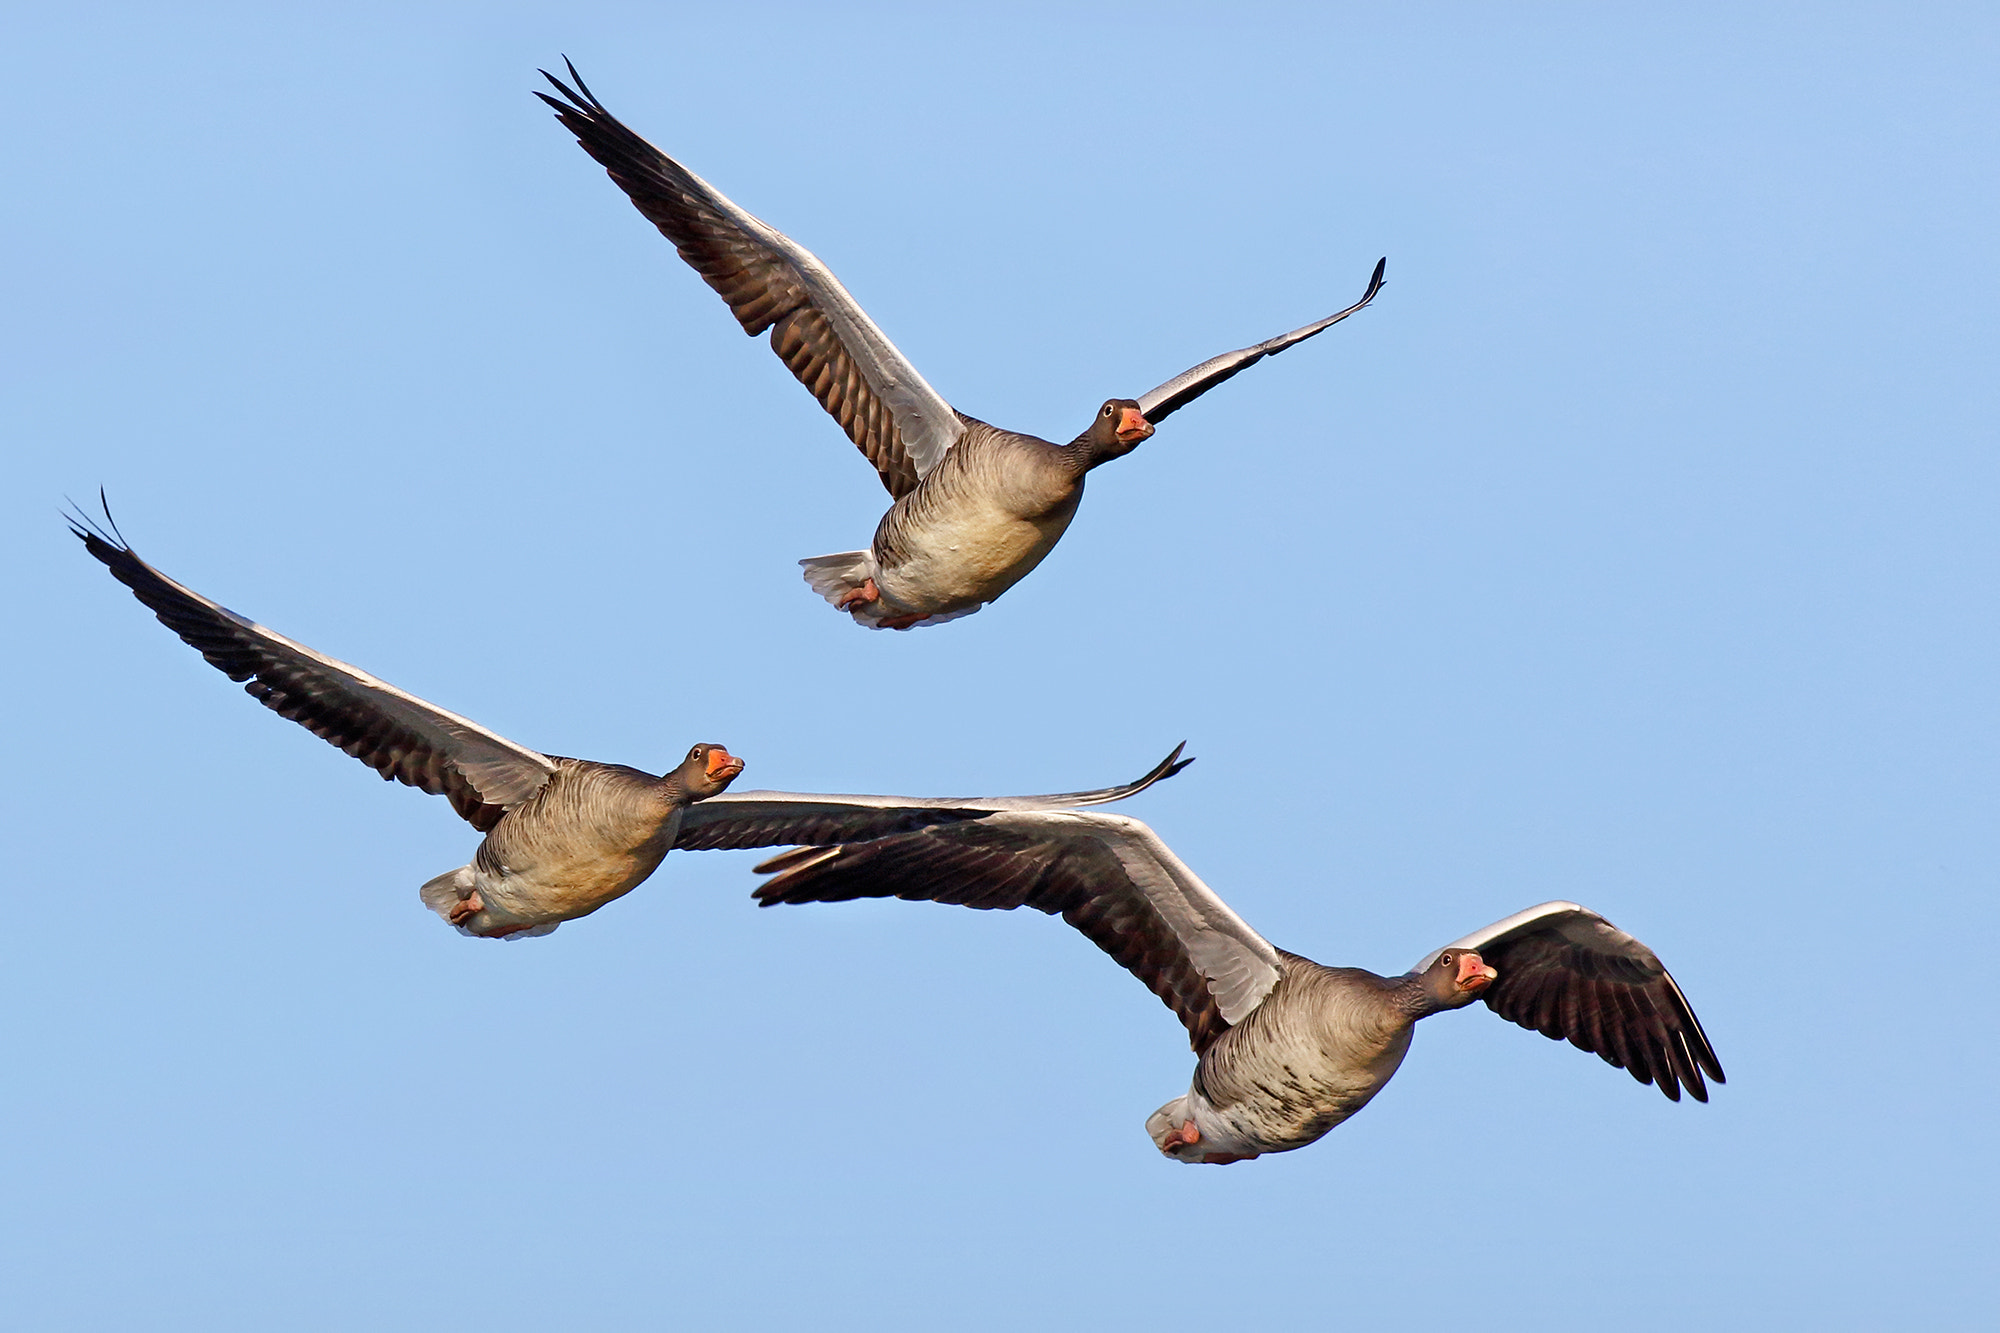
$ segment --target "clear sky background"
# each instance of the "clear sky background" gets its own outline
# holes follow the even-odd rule
[[[11,6],[0,221],[6,607],[8,959],[0,974],[0,1301],[11,1327],[249,1329],[1380,1327],[1412,1320],[1502,1328],[1988,1327],[1994,1286],[1995,477],[1996,95],[2000,23],[1989,6],[1928,5],[1035,7],[369,5]],[[1672,1104],[1594,1059],[1472,1009],[1424,1024],[1401,1075],[1365,1112],[1312,1148],[1219,1170],[1161,1161],[1141,1120],[1185,1085],[1192,1062],[1172,1015],[1059,920],[893,903],[758,912],[748,853],[676,855],[634,895],[541,941],[470,942],[423,911],[415,889],[477,844],[442,801],[391,785],[251,702],[157,624],[67,536],[57,509],[103,485],[140,553],[220,601],[539,749],[662,768],[705,739],[746,756],[745,786],[931,793],[1065,790],[1134,776],[1184,736],[1201,762],[1128,806],[1280,947],[1392,973],[1462,932],[1549,897],[1581,900],[1656,947],[1690,994],[1731,1076],[1710,1105]],[[865,543],[885,497],[838,430],[528,94],[565,52],[619,116],[826,260],[943,396],[977,417],[1067,440],[1102,402],[1347,304],[1385,253],[1390,285],[1367,313],[1214,391],[1093,480],[1072,534],[1030,579],[976,618],[908,635],[863,633],[804,588],[794,560]]]

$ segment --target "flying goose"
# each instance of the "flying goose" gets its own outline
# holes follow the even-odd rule
[[[1146,824],[1110,813],[1027,811],[859,842],[786,851],[755,868],[777,876],[755,891],[761,905],[893,897],[996,910],[1027,906],[1062,916],[1165,1001],[1186,1026],[1198,1061],[1189,1091],[1153,1112],[1145,1126],[1159,1152],[1185,1162],[1228,1163],[1309,1145],[1364,1106],[1390,1079],[1406,1054],[1416,1020],[1481,999],[1502,1017],[1593,1053],[1678,1102],[1683,1085],[1699,1102],[1708,1100],[1702,1073],[1721,1084],[1724,1073],[1692,1009],[1653,951],[1582,905],[1559,901],[1531,907],[1428,953],[1407,973],[1389,978],[1355,967],[1328,967],[1273,947],[1196,877]]]
[[[449,799],[459,815],[486,836],[469,863],[425,882],[419,893],[425,905],[466,934],[491,938],[540,936],[629,892],[650,876],[670,849],[746,848],[867,838],[1003,812],[1100,803],[1126,797],[1182,769],[1181,746],[1137,782],[1091,791],[1028,797],[918,798],[767,791],[725,792],[745,764],[719,744],[696,744],[677,767],[660,777],[629,767],[550,755],[532,750],[238,615],[167,577],[134,554],[106,513],[102,526],[79,515],[70,524],[90,552],[172,631],[262,703],[390,778]]]
[[[542,71],[563,99],[536,93],[728,306],[748,335],[770,330],[771,347],[872,463],[893,500],[869,548],[801,560],[812,590],[868,628],[906,629],[969,615],[1013,586],[1047,555],[1072,521],[1089,470],[1132,451],[1168,415],[1254,363],[1315,335],[1368,305],[1383,284],[1384,259],[1354,305],[1291,332],[1205,361],[1136,399],[1114,397],[1103,404],[1089,427],[1067,446],[1001,429],[956,411],[926,383],[821,261],[806,249],[745,211],[609,114],[569,64],[575,88]]]

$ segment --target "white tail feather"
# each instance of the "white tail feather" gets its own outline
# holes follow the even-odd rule
[[[880,580],[872,552],[863,550],[829,554],[800,560],[806,582],[829,603],[837,607],[845,596],[860,589],[871,579]],[[870,629],[883,629],[882,619],[900,613],[878,601],[853,604],[846,608],[856,622]],[[973,614],[986,604],[982,603],[966,609],[932,615],[908,627],[915,628],[941,624]]]
[[[423,903],[448,923],[452,913],[471,893],[475,885],[475,871],[473,865],[468,864],[431,879],[418,890]]]
[[[1145,1127],[1156,1148],[1160,1148],[1168,1134],[1179,1127],[1187,1120],[1192,1118],[1188,1095],[1183,1095],[1164,1105],[1148,1116]]]
[[[419,891],[423,903],[461,934],[475,938],[497,938],[509,941],[540,937],[553,932],[562,923],[550,922],[521,928],[499,935],[484,934],[470,929],[464,924],[450,921],[452,914],[478,887],[475,866],[468,864],[434,878],[422,885]]]
[[[872,551],[860,550],[823,555],[800,560],[805,579],[815,592],[832,604],[837,604],[847,593],[858,590],[876,574]]]

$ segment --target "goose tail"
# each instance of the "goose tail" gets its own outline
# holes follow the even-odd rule
[[[449,923],[453,911],[469,897],[475,887],[475,869],[470,863],[431,879],[420,887],[419,893],[424,905]]]
[[[816,556],[799,561],[805,580],[814,591],[836,607],[850,594],[860,591],[877,572],[872,551],[860,550]]]

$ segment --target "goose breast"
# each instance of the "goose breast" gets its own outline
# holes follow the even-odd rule
[[[1075,515],[1083,490],[1082,477],[1064,468],[1058,446],[974,422],[962,440],[916,488],[896,502],[878,526],[873,545],[882,594],[909,607],[948,612],[994,599],[1035,568],[1061,538]]]
[[[1225,1032],[1201,1057],[1191,1089],[1208,1148],[1247,1154],[1290,1150],[1313,1142],[1365,1106],[1397,1071],[1409,1048],[1414,1024],[1388,1001],[1379,978],[1360,969],[1328,968],[1282,952],[1283,976],[1267,1000],[1238,1025]]]
[[[653,777],[623,766],[562,758],[557,775],[531,802],[508,814],[480,847],[474,861],[481,894],[495,922],[534,924],[585,916],[635,888],[655,871],[674,844],[684,812]]]

